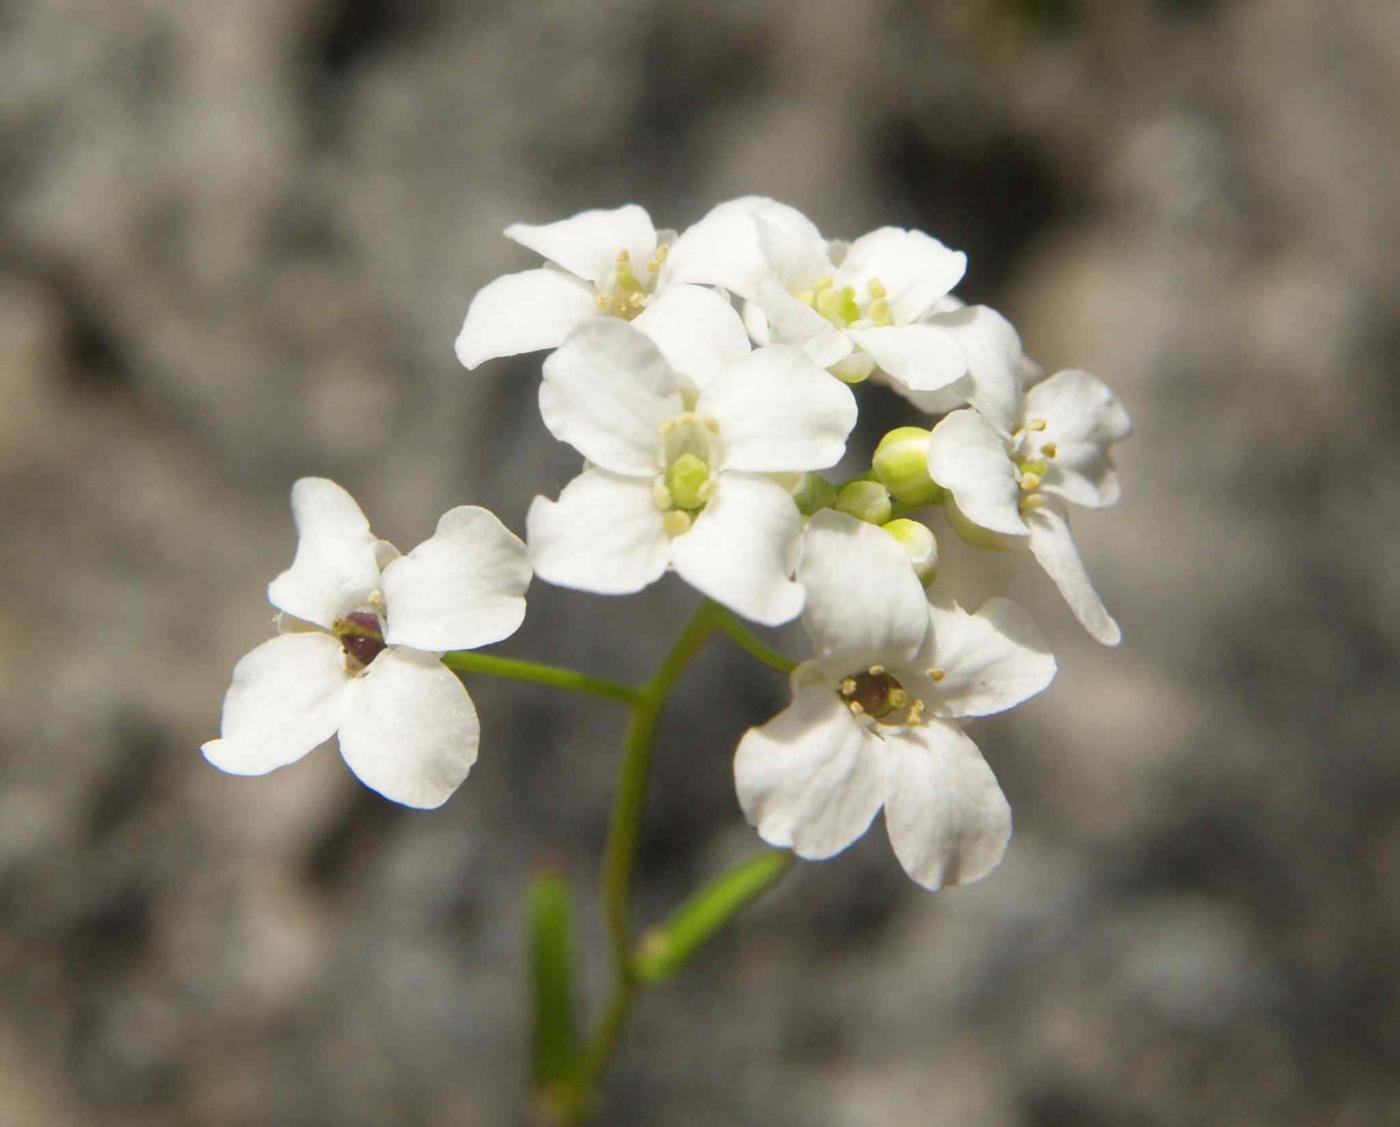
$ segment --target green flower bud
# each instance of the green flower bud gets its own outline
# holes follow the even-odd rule
[[[887,488],[892,496],[903,505],[921,506],[941,503],[945,493],[929,476],[927,458],[928,443],[931,432],[921,427],[907,426],[894,429],[884,435],[877,447],[871,464],[876,479]]]
[[[845,485],[837,495],[834,508],[868,523],[882,525],[891,519],[892,505],[889,491],[880,483],[867,480],[856,480]]]
[[[709,467],[701,458],[691,453],[683,453],[672,462],[666,474],[666,484],[676,508],[691,511],[703,507],[707,492],[703,489],[709,479]]]
[[[800,511],[805,515],[811,515],[819,510],[833,505],[837,497],[836,489],[829,481],[817,474],[809,473],[804,475],[802,480],[792,492],[792,496]]]
[[[925,524],[906,518],[899,518],[886,523],[881,527],[898,541],[905,550],[917,576],[925,587],[931,584],[935,577],[938,561],[938,545],[933,533]]]

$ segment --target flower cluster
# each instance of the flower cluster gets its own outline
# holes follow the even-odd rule
[[[847,243],[828,239],[795,208],[753,196],[722,204],[683,233],[659,230],[636,204],[504,232],[546,261],[489,283],[471,302],[455,350],[468,370],[494,358],[546,350],[538,399],[545,427],[584,461],[555,499],[537,497],[527,514],[524,544],[481,508],[452,509],[431,539],[403,558],[374,536],[349,495],[323,479],[298,481],[292,499],[301,540],[294,565],[270,587],[283,632],[242,659],[225,703],[222,738],[204,746],[208,759],[226,770],[253,775],[293,761],[336,732],[349,767],[370,786],[408,805],[437,806],[462,781],[476,755],[477,723],[470,699],[439,655],[504,639],[520,624],[530,572],[553,584],[612,596],[640,591],[672,570],[711,601],[769,627],[800,617],[815,653],[792,673],[792,704],[739,741],[734,769],[741,808],[764,839],[808,859],[827,858],[861,836],[882,808],[895,852],[908,874],[928,889],[978,879],[999,861],[1010,834],[1010,810],[994,776],[960,722],[1013,707],[1048,686],[1056,665],[1026,611],[1000,597],[969,614],[935,584],[939,551],[932,519],[980,550],[1029,549],[1090,635],[1111,646],[1121,635],[1088,578],[1070,533],[1068,506],[1105,507],[1119,498],[1109,448],[1129,433],[1128,415],[1100,379],[1073,369],[1043,377],[1002,315],[955,298],[967,259],[922,232],[885,227]],[[855,386],[881,381],[907,400],[918,421],[885,434],[867,468],[835,481],[859,412]]]

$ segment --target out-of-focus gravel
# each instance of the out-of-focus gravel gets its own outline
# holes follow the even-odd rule
[[[1121,652],[1096,649],[1024,561],[953,559],[945,580],[968,601],[1006,584],[1036,610],[1061,659],[1061,679],[1044,698],[975,730],[1017,813],[1008,860],[983,884],[929,897],[903,878],[878,828],[847,856],[801,870],[642,1011],[611,1083],[609,1124],[1380,1124],[1400,1114],[1400,760],[1398,391],[1400,7],[1383,1],[866,4],[861,2],[516,4],[391,0],[7,0],[0,12],[0,808],[0,1119],[13,1124],[511,1124],[519,1116],[524,1010],[518,910],[531,869],[552,857],[580,884],[592,997],[605,971],[590,887],[603,833],[620,720],[611,707],[502,683],[473,682],[486,738],[473,778],[440,813],[405,813],[359,788],[329,748],[263,781],[228,779],[201,762],[232,662],[270,629],[262,589],[294,546],[285,495],[295,475],[324,472],[356,493],[382,533],[407,548],[453,503],[486,503],[519,529],[530,497],[555,491],[577,467],[534,412],[537,357],[461,371],[450,346],[474,289],[529,260],[499,229],[633,198],[680,226],[723,197],[757,191],[798,204],[834,235],[891,222],[924,228],[971,254],[966,296],[1004,309],[1046,365],[1088,367],[1118,388],[1138,426],[1121,453],[1124,505],[1076,526],[1083,550],[1128,639]],[[728,757],[739,731],[780,706],[783,684],[717,644],[687,680],[665,722],[639,904],[649,914],[755,843],[734,802]],[[690,595],[670,582],[625,602],[535,588],[529,624],[503,650],[641,676],[689,609]],[[872,392],[872,415],[887,426],[905,417]]]

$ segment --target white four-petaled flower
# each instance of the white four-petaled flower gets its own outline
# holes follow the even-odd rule
[[[527,517],[530,558],[539,576],[555,584],[609,594],[633,593],[658,580],[670,565],[692,586],[748,618],[770,625],[790,620],[802,609],[802,590],[790,579],[800,535],[800,516],[788,491],[767,474],[828,468],[839,460],[857,415],[853,395],[796,348],[777,346],[751,351],[741,319],[725,299],[699,286],[672,287],[631,323],[599,319],[580,326],[545,363],[539,401],[545,424],[557,438],[574,446],[590,463],[554,502],[537,497]]]
[[[292,489],[292,507],[300,539],[293,565],[269,585],[269,599],[282,613],[280,634],[239,660],[223,706],[221,737],[204,744],[203,753],[215,766],[234,774],[259,775],[297,761],[337,732],[344,761],[363,783],[396,802],[425,809],[440,806],[464,780],[477,757],[479,728],[475,707],[462,684],[439,660],[443,650],[481,647],[510,636],[522,622],[531,574],[523,543],[484,508],[463,505],[443,515],[433,536],[405,556],[374,536],[362,511],[346,490],[324,478],[303,478]]]
[[[999,546],[1025,544],[1056,585],[1080,623],[1099,643],[1116,646],[1122,633],[1092,585],[1070,533],[1065,502],[1098,508],[1116,504],[1121,490],[1109,456],[1110,445],[1131,433],[1128,414],[1105,383],[1086,372],[1066,369],[1032,387],[1024,396],[1014,432],[1002,434],[975,410],[954,410],[933,428],[928,447],[928,474],[952,494],[946,510],[965,535],[976,543],[980,536]]]
[[[734,764],[739,801],[764,840],[812,860],[828,858],[861,837],[882,807],[893,849],[909,876],[928,889],[978,880],[1000,861],[1011,832],[1011,811],[989,766],[955,721],[1000,712],[1042,691],[1054,677],[1055,665],[1025,610],[1006,599],[992,599],[973,615],[941,595],[928,602],[899,545],[879,529],[828,509],[811,518],[797,575],[808,593],[802,620],[817,655],[792,673],[793,703],[770,722],[744,734]]]

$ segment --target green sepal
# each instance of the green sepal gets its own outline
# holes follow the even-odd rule
[[[571,896],[566,881],[558,872],[545,871],[535,877],[528,892],[528,933],[533,1018],[531,1042],[531,1078],[536,1089],[544,1089],[565,1078],[573,1064],[578,1045],[578,1036],[574,1018],[572,976],[573,953]]]

